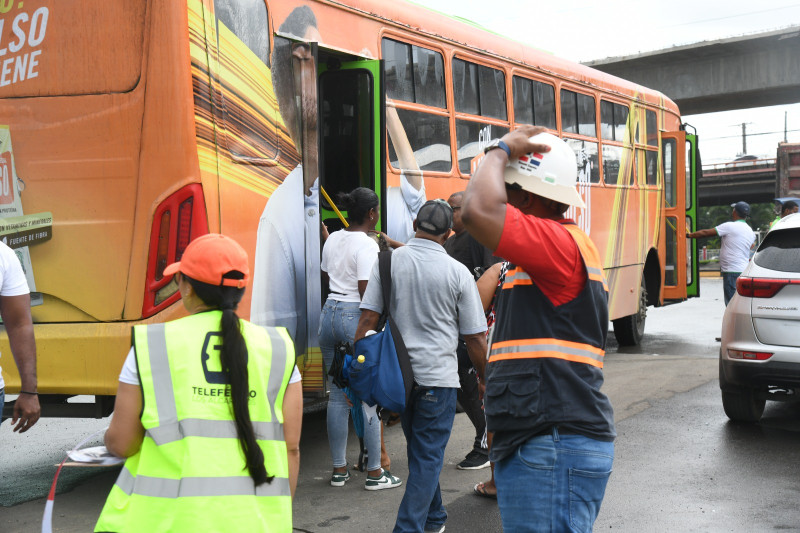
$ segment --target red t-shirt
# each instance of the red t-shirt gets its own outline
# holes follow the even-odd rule
[[[502,234],[495,255],[501,257],[525,270],[535,284],[549,299],[556,306],[569,302],[577,296],[585,286],[587,275],[578,245],[563,225],[557,221],[527,215],[508,203]]]

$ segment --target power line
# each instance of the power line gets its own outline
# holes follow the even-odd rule
[[[704,141],[720,140],[736,138],[741,138],[741,135],[735,135],[715,137],[705,137],[701,135],[701,139]],[[767,135],[771,135],[782,134],[785,132],[782,130],[780,131],[769,132],[751,133],[746,134],[748,137],[752,136]],[[791,129],[785,131],[789,132],[796,132],[800,131],[800,129]]]
[[[688,22],[660,27],[660,29],[664,29],[704,23],[708,22],[712,22],[729,19],[776,11],[792,8],[800,6],[800,4],[791,4],[791,5],[755,11],[726,16]]]

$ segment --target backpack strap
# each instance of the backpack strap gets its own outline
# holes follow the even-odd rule
[[[391,299],[392,286],[391,271],[391,260],[392,250],[380,252],[378,256],[384,306],[384,311],[379,322],[379,329],[383,328],[384,324],[388,321],[398,360],[404,384],[406,400],[406,405],[409,405],[410,398],[414,383],[413,371],[411,365],[410,357],[401,335],[389,310]]]

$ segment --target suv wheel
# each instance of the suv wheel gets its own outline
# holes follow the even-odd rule
[[[765,408],[766,398],[761,394],[759,390],[752,387],[742,386],[731,384],[725,379],[724,373],[720,364],[720,371],[719,376],[723,406],[725,413],[730,420],[738,422],[754,423],[759,421]]]

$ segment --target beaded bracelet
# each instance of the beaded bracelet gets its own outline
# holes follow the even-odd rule
[[[19,394],[23,394],[34,395],[38,396],[38,392],[34,392],[24,391],[20,390],[22,391],[19,391]]]

